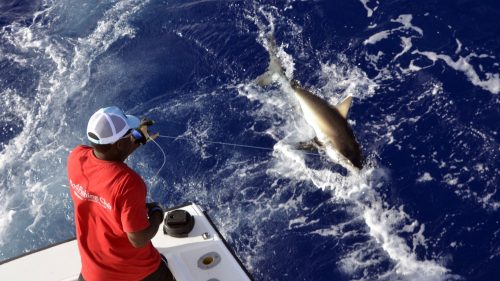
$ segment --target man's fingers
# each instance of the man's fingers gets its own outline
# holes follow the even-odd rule
[[[159,133],[155,133],[151,135],[149,135],[149,137],[148,141],[151,140],[153,140],[157,138],[160,134]]]
[[[150,119],[143,119],[141,122],[140,126],[142,127],[143,126],[150,126],[154,124],[154,121]]]

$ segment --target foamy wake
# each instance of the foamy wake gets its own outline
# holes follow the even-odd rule
[[[381,177],[388,177],[383,169],[366,168],[361,174],[351,174],[347,177],[328,170],[315,170],[308,167],[305,163],[303,154],[288,146],[279,144],[274,147],[277,161],[269,173],[297,181],[309,181],[322,190],[332,191],[336,199],[353,203],[356,207],[354,211],[358,212],[369,230],[369,233],[377,243],[376,244],[358,245],[356,250],[348,254],[339,262],[347,273],[361,272],[366,265],[366,255],[360,255],[360,251],[371,251],[380,246],[394,264],[392,270],[377,277],[373,276],[365,276],[362,280],[372,280],[385,278],[411,280],[449,280],[455,278],[446,267],[433,260],[420,260],[415,253],[416,247],[421,246],[427,248],[425,236],[425,225],[411,219],[409,215],[405,213],[403,207],[389,207],[382,199],[376,191],[376,186],[380,183],[376,180]],[[341,228],[334,226],[330,229],[318,230],[314,233],[325,236],[343,236]],[[410,247],[400,234],[409,235],[413,239]],[[382,257],[370,257],[378,260]],[[378,263],[375,259],[372,263]]]
[[[6,247],[6,240],[12,249],[30,249],[35,245],[15,245],[17,238],[21,244],[24,237],[29,237],[35,228],[39,232],[49,232],[52,227],[51,220],[65,220],[71,222],[72,218],[66,214],[69,210],[65,166],[65,160],[68,152],[73,146],[81,141],[81,132],[68,126],[68,119],[87,112],[66,112],[69,101],[79,101],[85,103],[86,94],[83,90],[90,77],[90,65],[96,58],[107,50],[112,43],[123,37],[132,37],[135,33],[128,23],[130,16],[140,10],[148,1],[138,0],[116,1],[105,13],[89,36],[76,39],[65,38],[53,33],[51,21],[57,18],[58,7],[65,4],[58,1],[45,2],[41,11],[36,12],[30,25],[15,22],[0,31],[0,36],[2,59],[7,59],[23,68],[27,68],[40,76],[34,93],[23,93],[16,89],[3,89],[0,97],[5,115],[13,115],[22,121],[22,131],[8,142],[3,144],[3,149],[0,153],[0,171],[1,177],[0,204],[0,245]],[[67,228],[66,233],[71,233],[71,229]]]

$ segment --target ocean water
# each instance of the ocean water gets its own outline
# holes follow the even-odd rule
[[[84,142],[87,119],[100,107],[117,104],[129,113],[156,119],[153,129],[167,137],[156,139],[166,156],[152,143],[140,149],[126,162],[143,175],[149,187],[149,198],[170,206],[194,200],[205,208],[256,280],[500,280],[500,196],[499,190],[500,68],[500,3],[496,1],[428,1],[378,1],[374,0],[302,1],[44,0],[30,1],[2,0],[0,10],[0,261],[74,236],[72,205],[68,190],[65,161],[70,149]],[[278,85],[259,87],[252,81],[266,70],[269,58],[267,37],[274,34],[287,76],[299,80],[305,87],[334,105],[350,94],[355,98],[348,118],[367,161],[360,174],[351,174],[323,150],[308,153],[297,149],[296,143],[314,138],[293,97]],[[248,146],[225,145],[221,142]]]

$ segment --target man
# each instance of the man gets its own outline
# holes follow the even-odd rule
[[[163,219],[163,209],[154,203],[145,204],[147,189],[141,177],[124,163],[128,156],[148,140],[147,126],[152,124],[151,120],[140,122],[137,117],[125,114],[116,106],[101,109],[94,113],[88,122],[87,135],[93,147],[79,145],[68,156],[68,176],[70,184],[70,191],[74,204],[74,210],[77,238],[82,265],[79,280],[93,281],[174,280],[161,256],[151,243]]]

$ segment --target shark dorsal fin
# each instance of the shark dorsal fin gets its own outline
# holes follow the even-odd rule
[[[352,103],[352,96],[348,96],[348,97],[344,99],[341,103],[339,103],[336,107],[340,114],[346,119],[347,119],[348,112]]]

